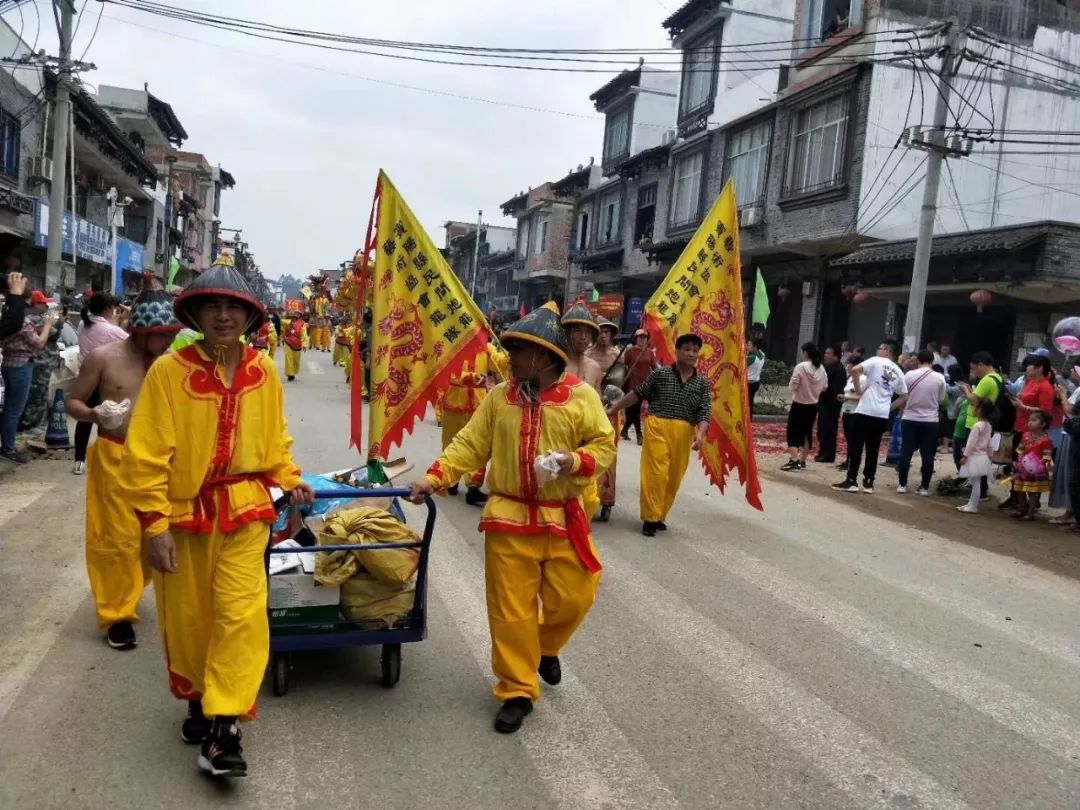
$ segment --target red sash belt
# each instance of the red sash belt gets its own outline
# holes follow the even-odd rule
[[[594,553],[590,541],[590,525],[581,503],[576,497],[561,501],[530,500],[498,492],[491,492],[496,496],[531,507],[562,508],[565,514],[567,538],[586,570],[594,574],[602,570],[602,565]]]
[[[203,484],[194,500],[193,515],[191,530],[193,534],[210,534],[213,530],[220,506],[219,496],[225,496],[226,500],[223,508],[227,509],[229,505],[226,493],[222,490],[229,485],[243,481],[258,481],[269,487],[269,483],[264,473],[247,473],[221,476],[207,479]]]
[[[295,351],[302,351],[302,342],[301,338],[291,335],[287,335],[284,339],[285,344],[291,349]]]

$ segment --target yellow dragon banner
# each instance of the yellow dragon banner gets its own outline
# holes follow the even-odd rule
[[[371,382],[369,458],[386,459],[392,445],[398,445],[449,383],[450,378],[487,349],[488,337],[486,319],[386,174],[380,170],[376,192],[378,208],[375,236],[369,240],[375,254],[367,280],[372,290]],[[354,374],[354,386],[361,375]]]
[[[746,378],[745,335],[737,209],[733,181],[729,181],[661,285],[645,305],[643,323],[662,362],[674,363],[677,336],[692,332],[703,340],[697,370],[709,380],[713,393],[712,413],[706,440],[699,453],[710,481],[723,492],[728,474],[733,468],[738,472],[748,503],[762,510]]]

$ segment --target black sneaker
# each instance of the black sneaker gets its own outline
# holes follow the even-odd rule
[[[241,734],[238,726],[235,722],[228,726],[216,726],[203,742],[200,755],[197,761],[199,768],[216,777],[243,777],[247,775],[247,766],[242,756]]]
[[[644,521],[642,528],[642,534],[647,537],[655,537],[657,529],[655,523],[650,521]]]
[[[459,485],[455,484],[447,489],[447,495],[452,496],[457,496],[459,493]]]
[[[780,471],[798,471],[800,468],[800,461],[791,459],[780,467]]]
[[[136,636],[132,624],[126,621],[123,621],[112,624],[108,629],[106,639],[109,646],[114,649],[119,650],[130,650],[135,648],[137,644]]]
[[[874,483],[872,480],[864,479],[862,487],[862,492],[866,494],[874,494]]]
[[[611,511],[612,507],[606,505],[602,506],[599,514],[597,518],[599,522],[610,522]]]
[[[295,380],[295,376],[287,376],[287,381],[291,381],[290,382]]]
[[[200,701],[188,701],[188,716],[183,722],[180,735],[183,742],[187,744],[202,744],[209,735],[212,729],[212,721],[204,715]]]
[[[4,458],[16,464],[21,465],[28,463],[28,458],[23,454],[14,449],[0,449],[0,457]]]
[[[505,701],[496,716],[494,726],[496,731],[503,734],[511,734],[519,730],[525,717],[533,711],[533,704],[530,699],[523,697],[516,697]]]
[[[558,656],[541,656],[538,672],[545,682],[550,685],[558,685],[561,681],[561,665]]]
[[[835,484],[830,487],[834,490],[852,493],[859,493],[859,487],[857,482],[846,478],[845,481]]]
[[[666,523],[662,521],[656,521],[653,525],[657,531],[663,532],[668,530]]]
[[[465,500],[466,504],[476,506],[484,506],[488,500],[488,496],[478,487],[468,487],[467,490]]]

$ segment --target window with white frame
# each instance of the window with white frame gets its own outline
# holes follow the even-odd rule
[[[575,245],[578,250],[582,251],[588,248],[589,240],[590,210],[587,208],[578,211],[576,223],[576,230]]]
[[[714,99],[720,41],[718,32],[713,32],[683,50],[683,68],[679,108],[680,116],[698,112],[707,107]]]
[[[608,114],[605,127],[604,160],[606,164],[629,155],[630,145],[630,106],[625,106],[620,109]]]
[[[724,182],[734,179],[736,202],[738,206],[752,205],[762,201],[764,194],[766,173],[772,129],[771,121],[765,120],[726,134],[725,147]]]
[[[546,252],[549,224],[549,215],[546,211],[535,216],[533,225],[532,248],[532,252],[535,256]]]
[[[622,188],[616,188],[603,195],[600,200],[597,244],[602,245],[608,245],[618,241],[620,234]]]
[[[528,242],[530,227],[529,219],[523,219],[518,222],[517,237],[517,256],[523,258],[528,254]]]
[[[676,228],[694,224],[699,217],[705,153],[703,149],[678,156],[675,160],[673,171],[670,222],[671,226]]]
[[[786,191],[795,193],[814,191],[842,184],[845,174],[845,158],[849,97],[846,91],[796,112],[791,138],[786,185]]]
[[[813,47],[848,28],[862,23],[864,0],[803,0],[804,5],[802,38],[804,49]]]

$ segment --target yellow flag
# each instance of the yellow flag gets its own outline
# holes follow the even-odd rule
[[[748,503],[762,509],[752,434],[751,416],[746,379],[745,335],[737,211],[733,181],[729,182],[655,294],[646,302],[643,321],[660,358],[667,363],[675,362],[675,342],[680,335],[694,333],[703,341],[697,370],[709,380],[713,394],[713,406],[707,437],[699,454],[709,479],[723,492],[728,472],[737,469]]]
[[[484,316],[385,173],[380,171],[377,189],[378,205],[377,228],[373,244],[377,252],[368,282],[372,286],[373,346],[367,347],[371,355],[370,458],[386,459],[391,445],[397,445],[447,386],[450,379],[486,349],[488,338]]]

